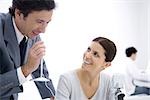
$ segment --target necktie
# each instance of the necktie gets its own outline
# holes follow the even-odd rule
[[[24,35],[24,38],[22,40],[19,45],[20,51],[20,55],[21,61],[20,63],[22,66],[24,61],[25,55],[27,44],[26,37]]]

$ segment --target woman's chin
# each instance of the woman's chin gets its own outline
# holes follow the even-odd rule
[[[83,64],[82,69],[87,70],[89,69],[89,66],[85,65],[84,66]]]

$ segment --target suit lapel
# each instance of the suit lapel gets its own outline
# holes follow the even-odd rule
[[[20,54],[19,47],[15,31],[13,25],[11,16],[8,14],[7,13],[4,27],[4,38],[8,52],[10,56],[14,62],[16,66],[20,66]]]

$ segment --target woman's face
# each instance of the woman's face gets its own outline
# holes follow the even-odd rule
[[[96,70],[102,71],[105,67],[107,62],[105,60],[106,56],[105,58],[105,51],[103,47],[98,43],[96,42],[92,42],[90,46],[89,46],[85,52],[83,57],[83,61],[82,68],[88,71],[95,71],[93,70],[98,71]]]

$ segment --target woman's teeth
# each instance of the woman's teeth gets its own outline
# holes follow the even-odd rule
[[[91,63],[85,60],[84,59],[84,63],[87,64],[91,64]]]

